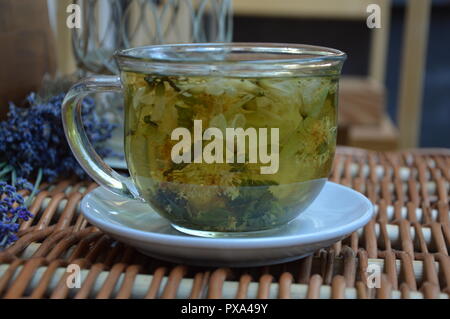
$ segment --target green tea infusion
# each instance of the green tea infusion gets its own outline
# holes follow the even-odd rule
[[[179,226],[187,228],[220,232],[238,232],[268,229],[284,224],[291,220],[315,198],[325,182],[331,168],[336,142],[338,76],[316,76],[249,78],[162,76],[131,72],[122,72],[122,80],[125,92],[125,144],[128,167],[141,196],[162,214]]]

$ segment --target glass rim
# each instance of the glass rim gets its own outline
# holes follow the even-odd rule
[[[340,50],[322,46],[301,44],[285,43],[243,42],[218,43],[188,43],[170,44],[150,45],[131,48],[116,51],[115,56],[121,59],[145,60],[148,61],[172,63],[184,63],[189,64],[194,63],[207,64],[216,63],[220,64],[229,63],[310,63],[319,60],[346,60],[347,54]],[[133,54],[134,53],[146,51],[146,52],[160,54],[171,49],[182,49],[186,53],[194,52],[197,50],[209,48],[218,50],[216,49],[226,49],[234,51],[238,53],[244,50],[250,50],[256,53],[265,53],[282,54],[287,56],[286,58],[278,59],[270,59],[234,60],[218,60],[210,59],[201,61],[180,59],[170,59],[149,57]],[[289,57],[295,55],[310,55],[315,57],[293,57]],[[211,49],[209,52],[214,53]]]
[[[313,73],[322,72],[326,74],[331,73],[339,74],[343,63],[347,57],[346,53],[339,50],[320,46],[300,44],[276,43],[260,43],[232,42],[230,43],[191,43],[154,45],[144,46],[116,51],[115,57],[120,69],[127,71],[138,71],[167,74],[209,75],[213,74],[229,76],[256,76],[261,73],[271,76],[295,75],[299,73]],[[333,73],[329,71],[335,69]]]

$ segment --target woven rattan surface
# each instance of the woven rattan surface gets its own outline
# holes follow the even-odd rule
[[[70,179],[42,186],[31,207],[34,218],[21,225],[18,241],[0,254],[0,298],[239,298],[448,298],[450,293],[450,233],[449,214],[450,150],[427,150],[392,153],[377,153],[354,149],[340,148],[336,156],[331,180],[351,187],[365,194],[376,206],[376,215],[368,225],[345,239],[304,259],[279,265],[251,268],[203,268],[172,264],[145,256],[130,247],[117,242],[86,222],[79,212],[78,204],[85,194],[96,187],[95,183]],[[68,267],[72,263],[81,267],[81,289],[67,287]],[[374,282],[377,267],[381,268],[380,288],[368,288],[366,282]]]

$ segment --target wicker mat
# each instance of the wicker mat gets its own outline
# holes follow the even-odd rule
[[[330,180],[351,187],[365,194],[376,206],[377,214],[370,223],[347,238],[304,259],[279,265],[250,268],[203,268],[172,264],[142,255],[130,247],[117,242],[86,222],[79,212],[78,205],[83,195],[96,187],[95,183],[75,180],[64,180],[51,185],[43,185],[31,208],[35,218],[21,225],[18,241],[0,254],[0,298],[239,298],[448,298],[450,293],[450,233],[449,214],[450,150],[422,150],[393,153],[379,153],[347,148],[339,148]],[[78,264],[81,269],[81,288],[68,288],[66,281],[71,272],[67,272],[69,264]],[[377,267],[382,273],[379,277],[379,288],[368,288],[367,282],[377,284],[376,277],[372,277]]]

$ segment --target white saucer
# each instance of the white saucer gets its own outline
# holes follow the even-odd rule
[[[205,238],[189,236],[174,229],[167,220],[163,219],[146,204],[137,200],[132,200],[118,196],[101,187],[96,189],[84,197],[81,203],[81,211],[89,222],[118,240],[132,246],[147,255],[172,262],[204,266],[218,266],[241,267],[276,264],[294,260],[308,255],[321,248],[327,247],[365,225],[371,218],[373,214],[373,205],[365,196],[349,188],[331,182],[327,182],[320,194],[307,210],[298,217],[285,226],[264,235],[238,238]]]

